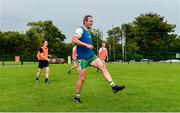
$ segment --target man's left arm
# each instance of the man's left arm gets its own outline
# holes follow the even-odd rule
[[[108,63],[109,59],[107,48],[106,48],[107,59],[106,59]]]

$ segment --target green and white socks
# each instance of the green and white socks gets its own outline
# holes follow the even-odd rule
[[[75,96],[75,98],[80,98],[80,93],[76,93]]]
[[[110,80],[109,85],[112,87],[116,86],[116,85],[112,80],[111,82]]]

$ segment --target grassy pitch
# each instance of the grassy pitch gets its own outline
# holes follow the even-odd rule
[[[103,112],[124,112],[128,111],[135,112],[143,112],[147,111],[151,112],[158,111],[156,112],[162,111],[160,112],[166,111],[170,112],[175,111],[180,111],[180,64],[167,64],[159,63],[144,64],[140,63],[128,64],[108,64],[108,68],[116,84],[126,84],[126,89],[119,93],[113,94],[111,88],[100,73],[96,72],[96,69],[92,68],[88,68],[88,75],[82,90],[81,96],[82,104],[77,104],[73,103],[74,96],[75,92],[75,86],[78,76],[75,70],[69,76],[67,73],[67,69],[71,66],[66,64],[64,65],[50,65],[50,83],[45,85],[44,80],[45,76],[43,71],[39,84],[35,83],[35,78],[37,70],[37,65],[14,66],[0,67],[0,112],[10,111],[23,112],[41,112],[67,112],[71,111],[82,112],[84,111],[89,112],[89,111],[94,112],[98,111]]]

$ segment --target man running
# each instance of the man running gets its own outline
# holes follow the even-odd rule
[[[79,73],[80,67],[79,68],[79,63],[77,59],[77,46],[74,46],[72,52],[72,58],[73,62],[72,60],[73,64],[73,67],[72,65],[68,72],[68,74],[70,74],[72,69],[78,68],[77,69],[78,74]]]
[[[83,20],[83,22],[84,26],[77,29],[74,34],[72,40],[73,43],[77,45],[77,49],[78,59],[81,60],[81,67],[79,79],[77,82],[76,86],[75,103],[81,103],[80,97],[80,93],[85,79],[86,79],[87,73],[87,67],[90,65],[101,70],[103,75],[105,79],[109,84],[112,88],[114,94],[115,93],[125,88],[125,86],[124,85],[120,86],[115,84],[111,77],[111,76],[108,71],[106,67],[100,58],[98,58],[95,54],[93,50],[93,44],[91,35],[89,31],[92,27],[93,23],[93,17],[90,15],[86,15]]]
[[[105,62],[109,60],[108,57],[108,52],[106,47],[106,43],[102,43],[102,46],[99,50],[99,55],[98,55],[100,59],[101,59],[104,64],[105,64]],[[99,69],[97,69],[97,72],[99,72]]]
[[[104,64],[106,60],[107,62],[109,60],[108,57],[108,52],[106,47],[106,43],[102,43],[102,46],[99,50],[99,56],[98,54],[99,58],[103,61]]]

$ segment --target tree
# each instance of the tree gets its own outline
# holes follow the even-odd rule
[[[168,53],[175,50],[176,47],[174,46],[177,35],[173,33],[176,26],[172,24],[169,24],[167,20],[166,20],[158,14],[154,13],[146,13],[144,14],[139,15],[141,16],[136,17],[134,21],[132,23],[124,24],[123,24],[121,29],[120,27],[116,27],[110,30],[108,30],[108,36],[107,40],[110,45],[114,45],[115,47],[116,55],[118,55],[122,52],[116,52],[121,49],[119,48],[118,50],[118,42],[122,43],[121,42],[122,28],[126,36],[126,52],[129,57],[133,58],[137,57],[142,58],[142,55],[147,58],[147,55],[151,54],[164,53]],[[177,42],[176,45],[178,45]],[[110,50],[113,51],[113,49]]]
[[[94,49],[94,50],[97,55],[99,48],[100,48],[103,41],[102,38],[103,38],[102,35],[101,31],[98,29],[92,29],[91,33],[93,41]]]
[[[54,44],[55,43],[60,41],[64,41],[64,39],[66,39],[65,35],[55,26],[54,26],[52,21],[38,21],[36,22],[29,22],[27,25],[30,27],[28,31],[32,31],[37,33],[41,35],[44,39],[45,41],[46,39],[49,43],[50,52],[52,53],[56,51],[54,50],[58,49],[53,46]]]
[[[177,37],[172,40],[172,44],[171,42],[169,46],[171,47],[171,51],[177,53],[179,53],[180,51],[180,37],[177,36]]]
[[[158,14],[154,13],[144,13],[146,14],[142,14],[136,18],[135,19],[134,24],[134,28],[135,40],[137,41],[137,45],[140,47],[139,52],[142,53],[162,52],[168,52],[169,46],[168,46],[171,42],[176,36],[170,33],[174,32],[175,27],[176,26],[172,24],[168,24],[168,22],[162,17]]]
[[[6,42],[7,40],[5,38],[4,33],[0,31],[0,55],[1,55],[5,54],[5,50],[4,49],[6,46]]]
[[[122,43],[121,45],[122,37],[121,39],[122,35],[122,32],[121,27],[114,27],[114,28],[107,31],[108,35],[107,42],[109,46],[109,51],[110,49],[109,54],[110,56],[109,57],[111,61],[113,57],[113,60],[120,59],[122,59],[122,53],[121,55],[122,51],[121,53],[122,49]]]
[[[37,33],[35,30],[31,29],[31,30],[26,31],[27,38],[27,42],[28,54],[31,55],[36,55],[38,50],[42,45],[43,38],[41,34]]]
[[[19,55],[26,54],[27,52],[27,45],[26,47],[27,43],[27,38],[25,34],[22,34],[18,32],[14,32],[8,31],[9,32],[4,32],[4,33],[2,48],[4,50],[3,54],[15,55]]]

